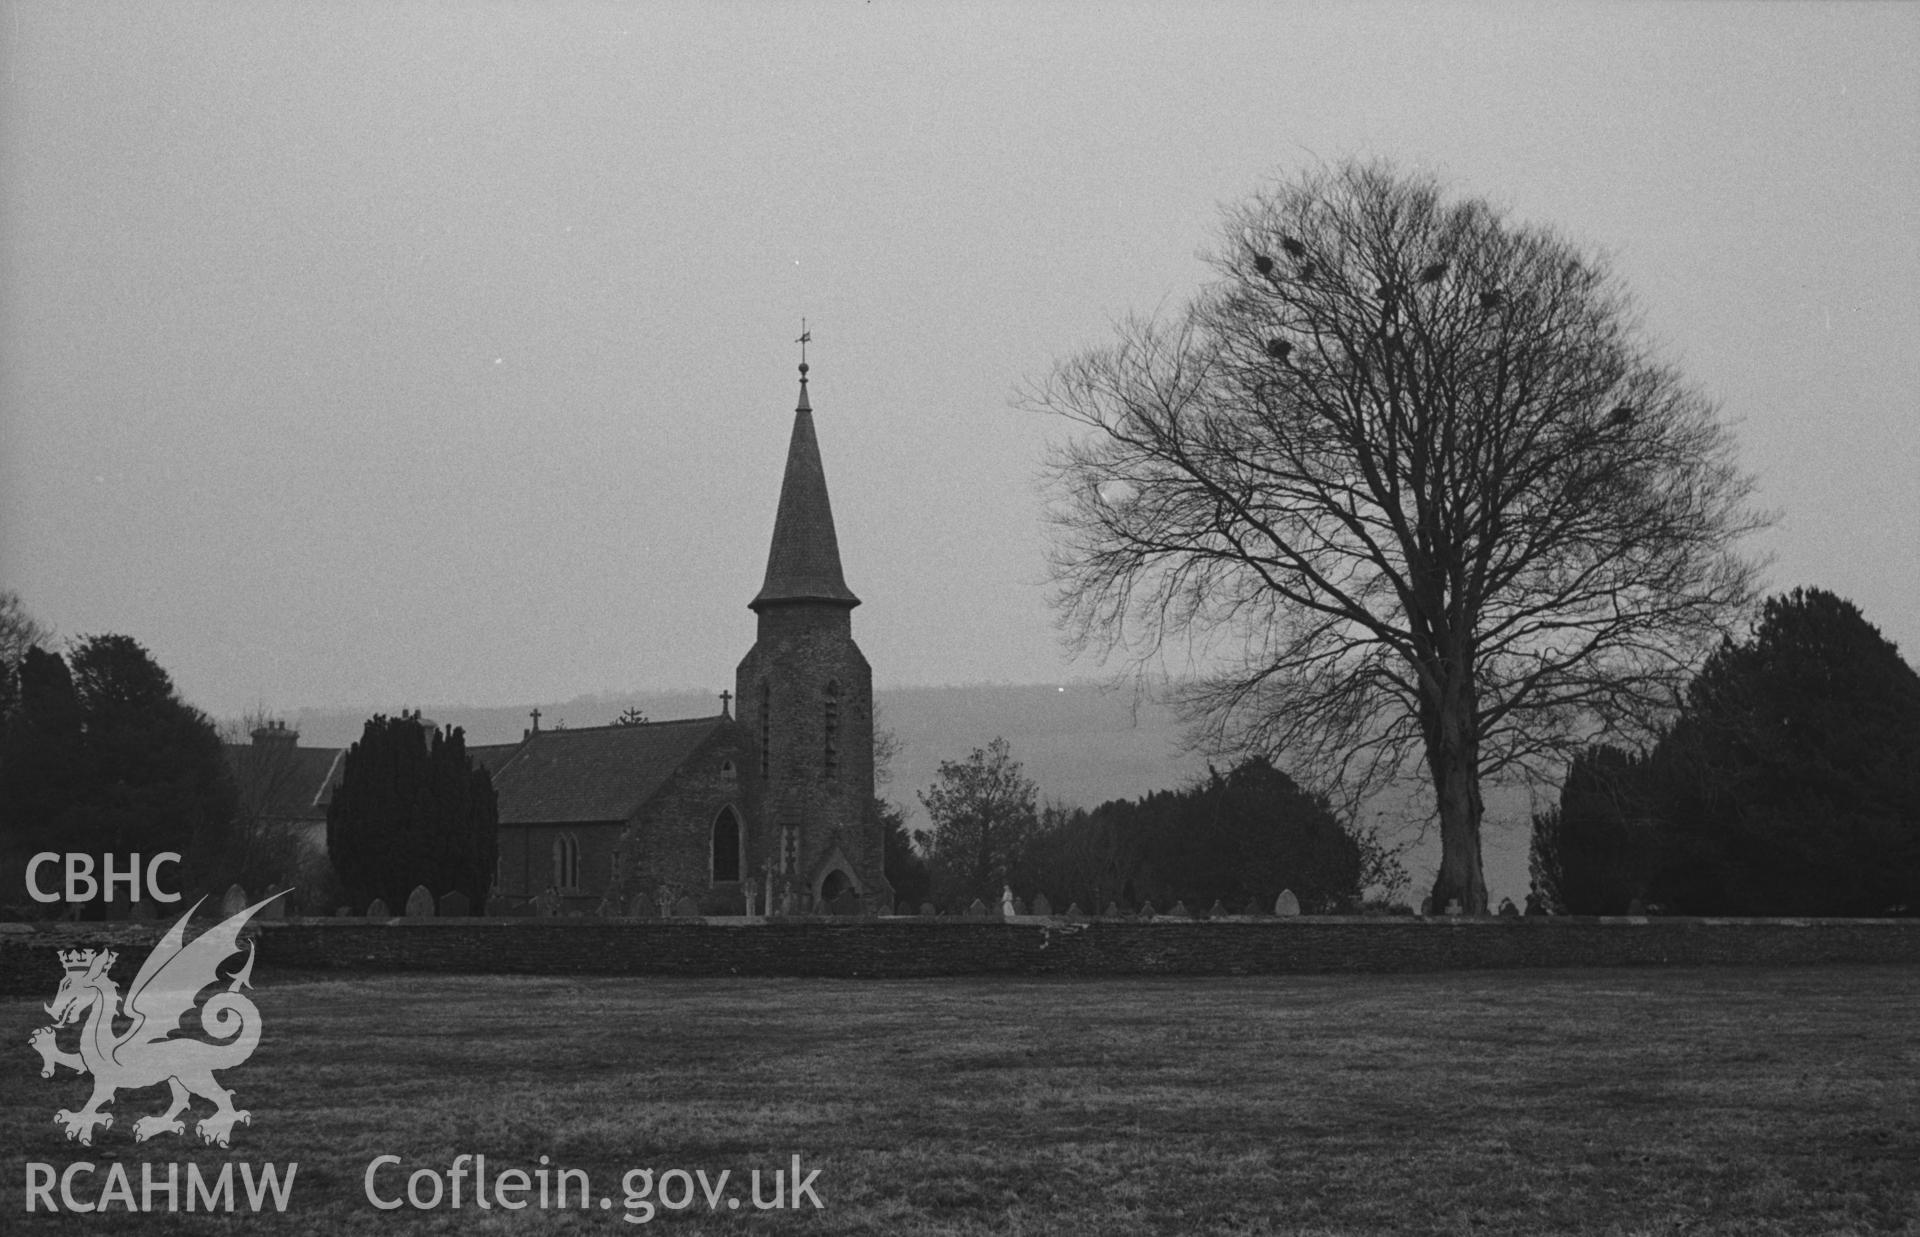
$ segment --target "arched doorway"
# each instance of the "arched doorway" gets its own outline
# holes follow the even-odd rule
[[[741,879],[741,821],[731,805],[721,808],[714,821],[711,832],[711,878],[714,883],[737,882]]]
[[[820,888],[820,896],[823,902],[830,904],[838,897],[852,888],[851,882],[846,873],[840,870],[834,870],[825,877]]]

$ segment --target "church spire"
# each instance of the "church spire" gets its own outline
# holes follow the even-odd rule
[[[826,483],[808,397],[805,344],[810,337],[803,324],[800,389],[765,578],[759,594],[749,604],[756,613],[771,605],[794,602],[824,602],[851,608],[861,603],[844,582]]]

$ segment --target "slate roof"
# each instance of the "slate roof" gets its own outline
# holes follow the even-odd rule
[[[488,766],[498,798],[500,825],[625,821],[721,726],[733,724],[729,717],[715,717],[600,727],[537,731],[511,747],[505,758],[494,764],[498,746],[468,750]]]
[[[852,607],[861,604],[844,580],[824,472],[807,394],[803,367],[800,399],[796,412],[763,587],[749,606],[757,612],[767,604],[798,601],[827,601]]]
[[[522,745],[519,741],[505,744],[475,745],[467,745],[466,752],[471,761],[484,769],[497,780],[500,769]]]
[[[243,787],[256,782],[269,798],[262,806],[263,815],[271,819],[324,821],[333,790],[339,779],[345,749],[300,747],[292,745],[272,751],[251,743],[226,744],[228,762],[235,778]]]

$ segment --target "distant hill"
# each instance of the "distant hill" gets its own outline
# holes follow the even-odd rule
[[[942,760],[960,760],[998,735],[1006,738],[1045,799],[1086,807],[1187,784],[1206,775],[1207,760],[1184,749],[1181,726],[1167,705],[1089,683],[879,688],[875,692],[879,725],[893,731],[903,744],[883,796],[907,809],[911,823],[925,823],[916,794],[933,782]],[[710,715],[720,710],[718,692],[682,691],[599,695],[521,706],[420,705],[429,720],[464,727],[469,744],[517,741],[530,723],[529,709],[539,707],[542,727],[606,725],[633,706],[654,720]],[[1484,845],[1488,884],[1495,904],[1503,896],[1522,902],[1527,888],[1526,854],[1529,805],[1527,791],[1490,787]],[[1362,805],[1362,817],[1376,821],[1389,838],[1414,843],[1407,857],[1417,902],[1437,865],[1437,827],[1421,831],[1424,812],[1418,786],[1392,788]],[[371,707],[363,711],[301,709],[285,716],[305,746],[344,747],[358,738]]]

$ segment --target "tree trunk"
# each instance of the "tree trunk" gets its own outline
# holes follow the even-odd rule
[[[1479,782],[1478,739],[1470,674],[1463,674],[1443,686],[1441,704],[1430,711],[1427,732],[1428,759],[1440,817],[1442,850],[1441,861],[1432,892],[1432,912],[1443,915],[1450,902],[1457,901],[1464,915],[1476,916],[1488,913],[1488,897],[1482,863],[1481,830],[1483,803]]]

